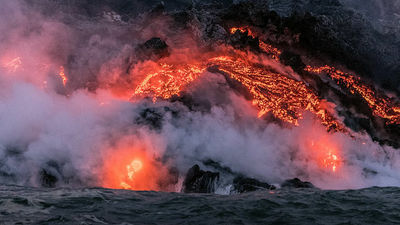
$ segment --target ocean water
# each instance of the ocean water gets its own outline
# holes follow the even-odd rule
[[[400,188],[371,188],[359,190],[330,191],[314,189],[305,189],[265,191],[234,195],[192,194],[153,192],[141,192],[122,190],[115,190],[96,188],[70,189],[49,189],[12,186],[0,186],[0,224],[161,224],[293,224],[335,224],[339,225],[362,224],[400,224]]]

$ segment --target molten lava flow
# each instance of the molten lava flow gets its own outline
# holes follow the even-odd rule
[[[281,55],[281,51],[271,45],[268,44],[260,40],[259,41],[259,48],[265,53],[269,55],[271,55],[272,58],[276,60],[279,60],[279,56]],[[233,34],[237,32],[244,33],[248,32],[247,33],[248,36],[253,38],[257,38],[253,31],[248,27],[234,27],[230,29],[230,33]]]
[[[281,51],[280,51],[276,48],[273,47],[273,46],[266,43],[262,41],[260,41],[259,46],[260,49],[266,53],[270,55],[271,55],[272,58],[278,61],[279,61],[279,56],[281,55]]]
[[[61,66],[60,69],[59,75],[61,78],[64,86],[66,86],[66,84],[68,80],[67,76],[65,74],[65,70],[63,66]]]
[[[327,126],[327,130],[344,131],[344,127],[324,108],[322,102],[313,91],[306,86],[303,82],[297,81],[281,74],[272,72],[263,66],[254,64],[242,58],[234,58],[222,56],[210,59],[207,65],[199,66],[195,65],[175,66],[165,64],[161,64],[159,71],[149,74],[140,84],[136,89],[134,96],[151,95],[154,101],[159,97],[165,99],[169,98],[180,93],[186,85],[192,82],[209,66],[218,66],[219,70],[225,73],[231,78],[239,82],[246,87],[253,97],[253,104],[258,106],[260,110],[259,118],[268,112],[272,112],[275,117],[292,124],[297,125],[304,111],[309,111],[317,115],[321,120],[323,125]]]
[[[260,110],[259,118],[270,111],[277,118],[289,123],[296,125],[302,117],[304,112],[308,111],[313,113],[319,117],[328,130],[345,131],[345,129],[325,108],[323,103],[312,89],[308,88],[303,82],[295,80],[284,75],[272,72],[267,67],[252,63],[242,55],[235,58],[227,56],[221,56],[210,59],[208,62],[182,65],[183,64],[169,64],[163,63],[153,72],[148,74],[142,82],[137,86],[133,96],[152,96],[154,102],[158,98],[168,99],[175,95],[179,95],[185,86],[192,82],[196,79],[205,71],[207,67],[216,66],[228,76],[242,84],[251,94],[253,98],[253,104],[258,106]],[[277,49],[261,41],[260,48],[277,60],[281,52]],[[245,32],[250,36],[255,38],[254,33],[247,27],[231,28],[231,33],[240,32]]]
[[[250,36],[254,38],[256,38],[256,37],[253,33],[251,29],[248,27],[233,27],[230,29],[230,33],[233,34],[239,31],[239,32],[244,33],[248,32],[247,33],[249,37]]]
[[[219,66],[219,70],[227,74],[228,76],[244,85],[253,97],[253,104],[258,106],[260,110],[259,118],[268,112],[272,112],[274,116],[286,122],[297,125],[302,116],[303,112],[307,110],[317,115],[325,126],[330,130],[334,130],[339,131],[344,129],[334,118],[330,113],[322,107],[321,101],[313,91],[306,86],[303,82],[297,81],[281,74],[272,72],[263,66],[253,64],[243,59],[238,58],[236,59],[228,57],[218,57],[210,60],[211,64]]]
[[[348,73],[345,73],[327,65],[323,67],[315,67],[307,66],[305,69],[306,71],[316,73],[318,74],[325,73],[339,85],[346,87],[352,94],[356,94],[362,97],[367,103],[371,109],[374,115],[383,118],[387,120],[387,124],[400,124],[400,106],[393,103],[389,98],[385,96],[381,96],[370,86],[363,83],[361,79]]]
[[[142,96],[144,95],[149,96],[153,96],[153,102],[159,97],[164,99],[168,99],[175,95],[179,95],[185,86],[192,82],[197,78],[204,72],[206,68],[195,65],[169,65],[164,63],[160,65],[159,70],[153,73],[147,75],[145,79],[138,85],[134,93],[134,96]]]
[[[136,149],[119,149],[110,151],[105,158],[103,168],[103,177],[102,186],[108,188],[122,189],[139,190],[160,190],[159,181],[164,177],[166,177],[166,169],[151,157],[147,155],[145,151]]]
[[[13,73],[17,71],[21,66],[22,65],[22,61],[21,57],[17,57],[12,60],[6,63],[4,67],[6,68],[8,72]]]

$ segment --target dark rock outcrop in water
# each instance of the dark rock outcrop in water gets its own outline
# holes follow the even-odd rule
[[[244,177],[242,176],[238,176],[233,180],[233,184],[234,188],[233,192],[242,193],[250,192],[260,190],[272,190],[276,189],[276,187],[267,183],[261,182],[255,179],[251,178]]]
[[[44,169],[42,169],[39,174],[40,178],[41,185],[42,187],[51,188],[55,187],[57,182],[58,182],[58,178],[50,173]]]
[[[294,179],[290,179],[283,182],[281,185],[282,188],[315,188],[315,187],[312,183],[304,181],[299,180],[301,179],[295,178]]]
[[[215,183],[219,178],[219,173],[217,173],[209,171],[202,171],[198,165],[194,165],[187,173],[186,177],[183,184],[183,192],[188,193],[213,193],[215,190]]]
[[[244,193],[256,191],[261,190],[272,190],[276,189],[276,187],[265,182],[262,182],[256,179],[247,177],[246,176],[239,173],[234,172],[231,168],[224,166],[223,166],[219,163],[210,159],[203,161],[204,165],[211,167],[221,173],[221,180],[229,180],[232,185],[231,191],[229,191],[233,194],[238,193]],[[225,182],[225,186],[228,182]]]

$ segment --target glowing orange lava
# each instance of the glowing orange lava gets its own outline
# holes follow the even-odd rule
[[[137,190],[153,190],[157,191],[160,190],[159,181],[164,177],[166,177],[166,170],[163,166],[148,155],[145,151],[136,149],[119,149],[110,151],[106,156],[104,160],[102,186],[107,188]]]
[[[60,66],[60,70],[59,75],[61,77],[63,85],[66,86],[68,79],[66,75],[65,74],[65,70],[63,66]]]
[[[135,91],[133,96],[153,96],[153,102],[158,98],[168,99],[175,95],[179,95],[185,86],[192,82],[200,76],[200,74],[204,72],[206,68],[195,65],[169,65],[164,63],[160,65],[159,70],[153,73],[147,75],[143,81],[138,85]]]
[[[375,116],[383,118],[387,120],[387,124],[400,124],[400,106],[394,103],[387,97],[383,95],[378,94],[376,90],[371,86],[364,83],[360,78],[355,76],[348,73],[343,72],[327,65],[322,67],[314,67],[308,66],[304,69],[309,72],[318,73],[316,74],[326,73],[332,80],[336,81],[338,85],[343,86],[349,90],[351,94],[356,94],[360,96],[365,100]]]
[[[210,60],[213,65],[218,65],[218,69],[222,71],[245,86],[253,96],[253,104],[260,108],[259,118],[268,112],[272,112],[274,116],[286,122],[296,125],[298,125],[298,121],[302,118],[304,111],[310,111],[319,117],[324,125],[330,130],[345,130],[326,109],[324,109],[318,96],[302,82],[293,79],[281,74],[272,72],[267,68],[261,65],[257,65],[240,58],[222,57],[218,57]]]

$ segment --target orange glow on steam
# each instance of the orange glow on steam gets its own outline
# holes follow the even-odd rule
[[[337,172],[340,168],[342,161],[342,159],[339,152],[339,148],[333,144],[331,140],[325,138],[314,142],[316,141],[311,141],[311,143],[309,147],[312,151],[312,155],[314,156],[318,163],[319,167],[324,168],[328,170],[333,172]]]
[[[160,178],[165,174],[165,168],[151,157],[147,155],[145,151],[136,149],[128,149],[111,150],[105,157],[103,167],[103,175],[102,186],[107,188],[137,190],[151,190],[158,191],[160,190],[159,183]]]
[[[328,76],[338,84],[348,89],[350,93],[354,95],[358,95],[363,98],[370,108],[375,116],[383,118],[387,120],[386,124],[400,124],[400,106],[392,101],[388,97],[381,95],[376,92],[372,86],[368,85],[364,82],[358,77],[348,73],[346,73],[333,67],[327,65],[322,67],[315,67],[307,66],[305,69],[306,71],[318,74],[326,73]]]
[[[256,37],[253,33],[249,27],[233,27],[230,29],[230,33],[233,34],[237,32],[238,31],[242,33],[243,33],[247,32],[248,36],[250,36],[254,38]]]

